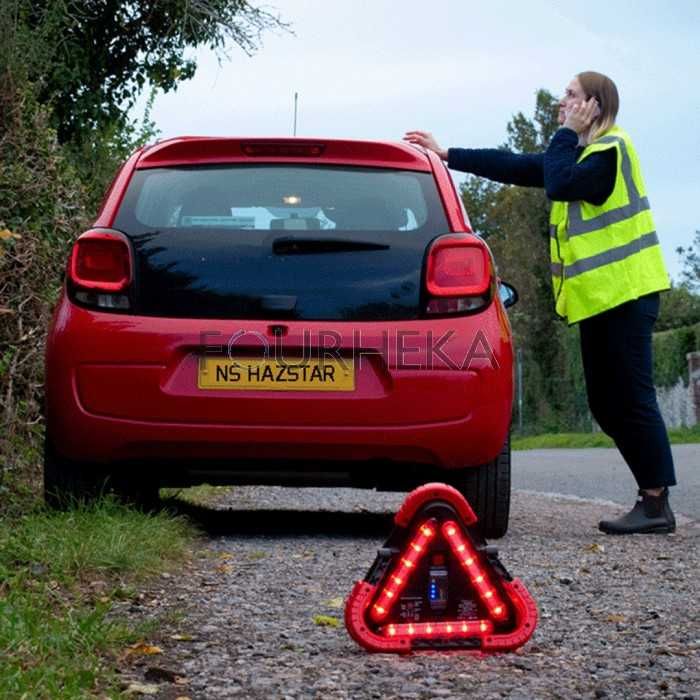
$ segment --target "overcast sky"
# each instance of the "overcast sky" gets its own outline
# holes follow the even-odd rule
[[[181,85],[175,93],[157,96],[152,115],[163,137],[182,135],[290,135],[293,127],[293,94],[299,92],[298,135],[399,140],[407,129],[431,130],[443,146],[494,147],[505,141],[507,121],[519,110],[531,116],[537,88],[547,88],[558,96],[574,74],[589,69],[606,73],[617,83],[622,103],[617,123],[630,132],[639,153],[656,224],[671,274],[676,278],[680,269],[675,247],[689,244],[700,223],[700,0],[589,0],[584,3],[563,3],[559,0],[422,0],[273,0],[265,5],[290,24],[294,34],[265,33],[261,49],[252,58],[235,48],[221,65],[207,50],[196,54],[199,68],[194,79]]]

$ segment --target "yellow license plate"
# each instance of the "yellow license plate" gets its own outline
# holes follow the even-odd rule
[[[354,367],[352,359],[339,360],[330,358],[301,360],[290,359],[282,361],[263,358],[224,358],[203,357],[199,358],[198,378],[199,389],[302,391],[353,391],[355,387]]]

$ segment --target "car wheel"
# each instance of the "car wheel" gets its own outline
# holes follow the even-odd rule
[[[478,518],[477,526],[486,539],[494,539],[503,537],[507,533],[509,517],[511,486],[511,461],[510,436],[508,436],[502,450],[494,460],[486,464],[461,470],[459,482],[454,484],[462,493],[469,502]]]
[[[57,454],[49,440],[45,438],[44,449],[44,495],[46,504],[51,508],[64,509],[69,508],[81,502],[85,503],[93,501],[100,495],[110,493],[114,495],[123,503],[145,511],[157,510],[160,505],[157,481],[129,471],[115,476],[91,466],[68,460]]]
[[[43,465],[44,477],[44,496],[46,505],[52,508],[64,509],[69,508],[80,502],[88,502],[94,500],[100,493],[104,480],[98,472],[88,471],[84,465],[65,458],[57,454],[49,439],[45,437],[44,446],[44,461]]]
[[[158,511],[161,507],[158,482],[141,474],[127,471],[109,479],[107,483],[107,489],[116,495],[122,503],[146,512]]]

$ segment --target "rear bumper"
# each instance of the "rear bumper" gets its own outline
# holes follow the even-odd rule
[[[503,420],[503,406],[495,405],[482,407],[478,419],[470,416],[460,421],[371,428],[367,427],[327,426],[318,429],[305,426],[277,426],[153,423],[95,416],[86,413],[75,403],[72,414],[65,412],[50,424],[51,439],[58,452],[71,459],[100,463],[140,460],[238,461],[248,464],[253,460],[281,459],[315,461],[357,461],[386,460],[429,464],[448,469],[484,463],[492,458],[501,450],[509,423]],[[497,418],[502,425],[500,432],[493,428]]]
[[[350,395],[337,392],[231,391],[199,390],[196,381],[197,357],[219,332],[226,338],[240,326],[239,322],[149,318],[94,312],[77,307],[64,298],[57,308],[47,344],[46,383],[48,433],[57,452],[68,458],[99,464],[130,462],[189,462],[223,470],[283,460],[288,469],[311,469],[318,463],[415,463],[450,469],[485,463],[499,454],[509,428],[512,398],[512,351],[508,322],[499,304],[474,317],[394,323],[389,330],[409,339],[413,355],[385,339],[388,324],[286,322],[285,353],[298,349],[305,330],[315,343],[321,330],[330,328],[341,337],[341,348],[348,348],[354,333],[360,335],[365,364],[357,373],[356,390]],[[420,365],[430,344],[425,340],[428,329],[436,337],[451,330],[452,336],[428,367]],[[269,323],[246,322],[246,331],[271,338]]]

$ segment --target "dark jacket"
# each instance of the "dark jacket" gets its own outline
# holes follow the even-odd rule
[[[576,132],[568,128],[560,128],[555,134],[545,152],[536,154],[519,154],[497,149],[472,149],[452,148],[448,149],[448,168],[469,173],[507,184],[544,188],[549,199],[555,201],[586,201],[600,206],[613,192],[616,176],[616,148],[589,155],[581,164],[576,162],[584,148],[579,146]]]

